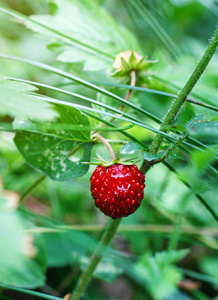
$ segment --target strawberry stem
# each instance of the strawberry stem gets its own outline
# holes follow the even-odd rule
[[[130,86],[134,87],[136,82],[136,73],[133,69],[130,74],[131,80]],[[127,102],[132,92],[132,88],[131,90],[130,88],[125,98],[125,99]],[[120,110],[121,112],[124,106],[124,104],[122,104],[120,108]]]
[[[215,53],[217,49],[218,43],[218,29],[215,34],[199,62],[183,88],[180,92],[177,98],[173,101],[172,105],[164,119],[159,130],[165,132],[165,128],[173,123],[180,109],[195,85],[206,68],[211,59]],[[162,136],[162,135],[158,133],[155,137],[150,147],[150,151],[153,155],[157,152],[163,137]]]
[[[111,159],[112,163],[116,158],[116,157],[113,150],[111,146],[107,141],[107,140],[102,137],[101,135],[97,134],[93,134],[91,138],[95,140],[96,139],[103,143],[107,148],[109,152]]]
[[[173,123],[177,116],[183,104],[192,90],[195,85],[206,68],[211,59],[215,53],[217,49],[218,45],[218,30],[216,30],[215,34],[203,55],[201,59],[192,73],[189,78],[187,82],[180,92],[177,98],[173,101],[171,106],[162,123],[159,130],[163,132],[167,132],[165,128],[169,126]],[[163,137],[160,133],[157,133],[154,138],[149,150],[150,154],[156,154],[162,141]],[[151,167],[146,160],[145,162],[144,160],[141,170],[144,174]]]
[[[70,300],[79,300],[90,281],[97,266],[100,261],[101,260],[104,253],[111,241],[115,234],[120,223],[122,219],[118,218],[119,219],[113,220],[111,219],[108,223],[105,231],[97,247],[91,257],[88,265],[82,274],[79,280]]]

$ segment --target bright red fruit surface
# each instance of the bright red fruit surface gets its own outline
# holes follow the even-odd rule
[[[140,205],[144,195],[143,191],[145,186],[145,175],[140,171],[138,169],[136,165],[131,165],[115,164],[108,167],[98,166],[93,173],[90,180],[91,185],[90,189],[96,206],[106,215],[114,219],[118,218],[125,217],[135,212]]]

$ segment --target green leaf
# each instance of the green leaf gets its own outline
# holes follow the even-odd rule
[[[159,158],[164,154],[166,153],[162,152],[154,155],[148,152],[144,151],[142,153],[143,158],[147,161],[152,161]]]
[[[122,155],[130,155],[137,154],[137,156],[142,158],[143,159],[148,161],[152,161],[161,157],[166,154],[168,150],[164,151],[161,152],[154,155],[144,150],[142,146],[136,143],[130,142],[125,145],[125,146],[121,148],[120,153]],[[174,158],[173,156],[169,158]],[[176,157],[177,159],[177,156]]]
[[[8,204],[4,198],[0,198],[0,238],[1,242],[0,249],[0,282],[4,284],[13,285],[18,287],[35,288],[44,285],[45,281],[44,270],[45,272],[44,259],[43,261],[44,254],[36,244],[32,235],[24,233],[25,225],[20,215],[16,212],[9,208]]]
[[[74,129],[70,130],[71,129],[67,130],[64,134],[68,134],[68,136],[75,140],[88,141],[90,140],[90,129],[85,131],[81,130],[84,127],[90,127],[90,123],[88,118],[87,115],[80,111],[72,107],[68,107],[63,105],[56,105],[55,107],[56,111],[58,111],[60,118],[61,122],[65,125],[73,125]],[[77,128],[78,125],[78,130],[75,130],[75,126]]]
[[[50,135],[55,137],[59,137],[68,139],[72,139],[78,141],[90,141],[90,132],[91,128],[89,119],[84,113],[72,107],[61,105],[55,105],[55,110],[59,113],[59,117],[52,122],[41,122],[31,121],[27,119],[17,118],[13,121],[13,129],[19,130],[23,130]]]
[[[102,7],[96,6],[94,2],[85,0],[79,1],[56,0],[52,2],[59,8],[57,10],[55,6],[55,15],[52,10],[52,15],[32,15],[30,20],[26,19],[25,21],[27,26],[41,35],[47,38],[50,44],[52,38],[55,43],[57,42],[63,46],[63,48],[57,59],[66,62],[77,62],[84,61],[84,70],[96,70],[108,68],[113,64],[114,56],[123,50],[128,49],[133,45],[137,52],[140,48],[135,36],[125,29],[113,19],[109,13]]]
[[[46,253],[48,265],[50,267],[63,267],[71,265],[77,263],[80,256],[85,256],[96,244],[93,238],[84,233],[75,231],[71,231],[69,232],[62,232],[44,233],[44,236],[46,248]]]
[[[173,123],[173,127],[177,130],[179,130],[183,132],[186,131],[185,124],[195,117],[194,109],[192,104],[186,101],[185,101],[178,116],[178,118],[174,124]]]
[[[141,145],[138,144],[133,142],[130,142],[128,143],[124,146],[121,148],[120,153],[120,154],[124,155],[129,154],[133,154],[137,152],[139,150],[143,149]]]
[[[201,115],[194,118],[188,123],[187,123],[186,127],[190,135],[196,138],[198,138],[202,140],[202,141],[206,143],[210,143],[214,144],[218,142],[218,121],[209,121],[205,120],[205,115]]]
[[[6,79],[0,76],[0,95],[1,93],[0,102],[0,116],[8,115],[13,118],[17,117],[28,118],[38,120],[49,121],[53,119],[57,116],[57,113],[52,109],[52,105],[44,102],[37,99],[33,95],[27,94],[36,90],[34,86],[24,83],[12,81]]]
[[[81,141],[90,141],[90,123],[88,118],[85,114],[74,108],[61,105],[55,105],[55,109],[59,114],[59,116],[55,122],[42,124],[42,125],[28,121],[16,120],[13,124],[14,128],[24,130],[33,131],[31,132],[18,132],[15,137],[15,143],[22,154],[29,164],[40,170],[54,180],[62,181],[67,180],[84,175],[88,170],[88,165],[83,164],[83,162],[89,162],[91,152],[92,144],[86,143],[81,144]],[[71,152],[76,148],[77,150],[76,155]],[[58,125],[60,130],[54,128]],[[84,126],[87,130],[82,130]],[[71,153],[71,157],[69,158],[70,153]]]
[[[62,138],[54,137],[45,134],[33,133],[23,131],[25,132],[18,132],[14,139],[16,145],[19,150],[28,163],[48,176],[53,180],[62,181],[70,180],[76,177],[83,176],[88,170],[89,166],[82,163],[89,161],[91,153],[92,143],[87,143],[79,144],[79,142]],[[79,145],[82,152],[82,156],[79,160],[74,161],[70,160],[68,156],[73,149],[78,146]]]
[[[156,300],[163,300],[167,298],[177,291],[177,282],[181,280],[182,276],[181,272],[177,270],[172,264],[176,262],[186,255],[189,252],[186,250],[181,250],[177,251],[161,252],[157,253],[153,256],[146,255],[142,257],[134,267],[135,271],[139,274],[137,275],[140,276],[144,279],[146,284],[146,288],[148,289],[152,296]]]
[[[63,51],[58,55],[56,59],[59,61],[63,62],[72,63],[80,62],[84,62],[84,71],[89,70],[95,71],[108,68],[110,65],[107,60],[103,57],[97,55],[91,51],[87,50],[85,51],[81,51],[81,49],[76,47],[65,46],[64,48],[63,46]]]

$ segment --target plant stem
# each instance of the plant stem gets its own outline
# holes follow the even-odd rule
[[[96,267],[100,261],[104,253],[111,241],[113,237],[116,232],[119,225],[121,221],[121,218],[119,218],[115,220],[110,220],[100,242],[97,247],[90,260],[90,263],[82,274],[72,295],[71,300],[79,300],[90,281]]]
[[[97,224],[91,224],[87,225],[55,225],[51,227],[37,227],[30,229],[25,230],[25,232],[32,233],[46,233],[57,232],[70,231],[95,232],[102,232],[104,229],[103,225]],[[175,227],[174,225],[152,224],[138,225],[132,224],[134,225],[120,225],[117,231],[123,233],[170,233],[174,231]],[[218,229],[211,227],[200,228],[189,225],[185,225],[181,227],[181,233],[189,235],[194,235],[213,236],[218,237]],[[174,222],[176,220],[170,220]]]
[[[107,148],[109,152],[111,159],[112,163],[116,158],[114,152],[112,148],[106,139],[104,139],[101,135],[97,134],[93,134],[91,138],[94,139],[96,139],[102,142]]]
[[[187,137],[180,137],[168,150],[164,155],[159,158],[149,161],[148,161],[145,159],[140,169],[143,173],[146,173],[151,167],[152,166],[158,163],[165,161],[174,151],[184,140]]]
[[[133,69],[130,74],[131,80],[130,86],[133,87],[135,86],[136,80],[136,73]],[[127,102],[132,92],[132,89],[130,88],[125,98],[125,99]],[[121,112],[124,106],[124,104],[122,104],[120,108],[120,110]]]
[[[44,175],[42,175],[25,191],[23,193],[20,197],[18,204],[18,206],[22,204],[28,195],[31,194],[32,191],[47,177]]]
[[[152,165],[159,163],[163,161],[169,157],[174,151],[182,142],[185,138],[186,137],[182,137],[178,139],[177,142],[176,142],[168,149],[167,153],[163,155],[163,156],[159,158],[154,160],[154,162],[152,162]]]
[[[166,132],[165,128],[170,125],[172,124],[184,102],[191,91],[200,77],[210,61],[212,57],[216,51],[218,44],[218,30],[217,30],[206,50],[198,64],[185,85],[181,91],[180,92],[178,96],[174,101],[172,105],[164,119],[160,128],[160,131]],[[150,147],[150,153],[155,154],[158,150],[160,144],[162,140],[162,136],[158,133],[155,137]]]
[[[205,108],[207,108],[214,111],[218,112],[218,107],[217,107],[204,103],[194,100],[190,99],[186,99],[186,103],[187,102],[200,106],[201,106]]]

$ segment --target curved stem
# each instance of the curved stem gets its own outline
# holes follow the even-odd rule
[[[136,73],[133,69],[130,74],[131,80],[130,86],[133,87],[135,86],[136,80]],[[132,92],[132,88],[131,90],[130,88],[125,98],[125,99],[127,102]],[[124,104],[122,104],[120,108],[120,110],[121,112],[124,106]]]
[[[111,241],[113,237],[116,232],[119,225],[122,219],[120,217],[119,219],[113,220],[111,219],[108,223],[105,233],[103,235],[101,240],[91,258],[89,264],[85,270],[82,274],[79,280],[70,300],[79,300],[90,281],[94,272],[94,271],[101,259],[104,253]]]
[[[22,204],[27,197],[28,196],[29,196],[34,189],[47,177],[45,175],[41,175],[28,189],[24,191],[22,195],[20,197],[18,204],[18,206]]]
[[[94,139],[96,139],[102,142],[107,148],[109,152],[111,159],[112,163],[116,158],[114,152],[112,148],[109,143],[108,143],[106,139],[104,139],[101,135],[97,134],[93,134],[91,138]]]
[[[160,131],[166,132],[166,127],[172,124],[176,117],[184,102],[200,77],[215,53],[218,45],[218,29],[215,34],[207,48],[201,59],[185,85],[181,91],[180,92],[178,96],[174,101],[172,105],[164,119],[160,128]],[[163,137],[158,133],[155,137],[150,147],[150,153],[155,154],[158,150],[158,149]]]

